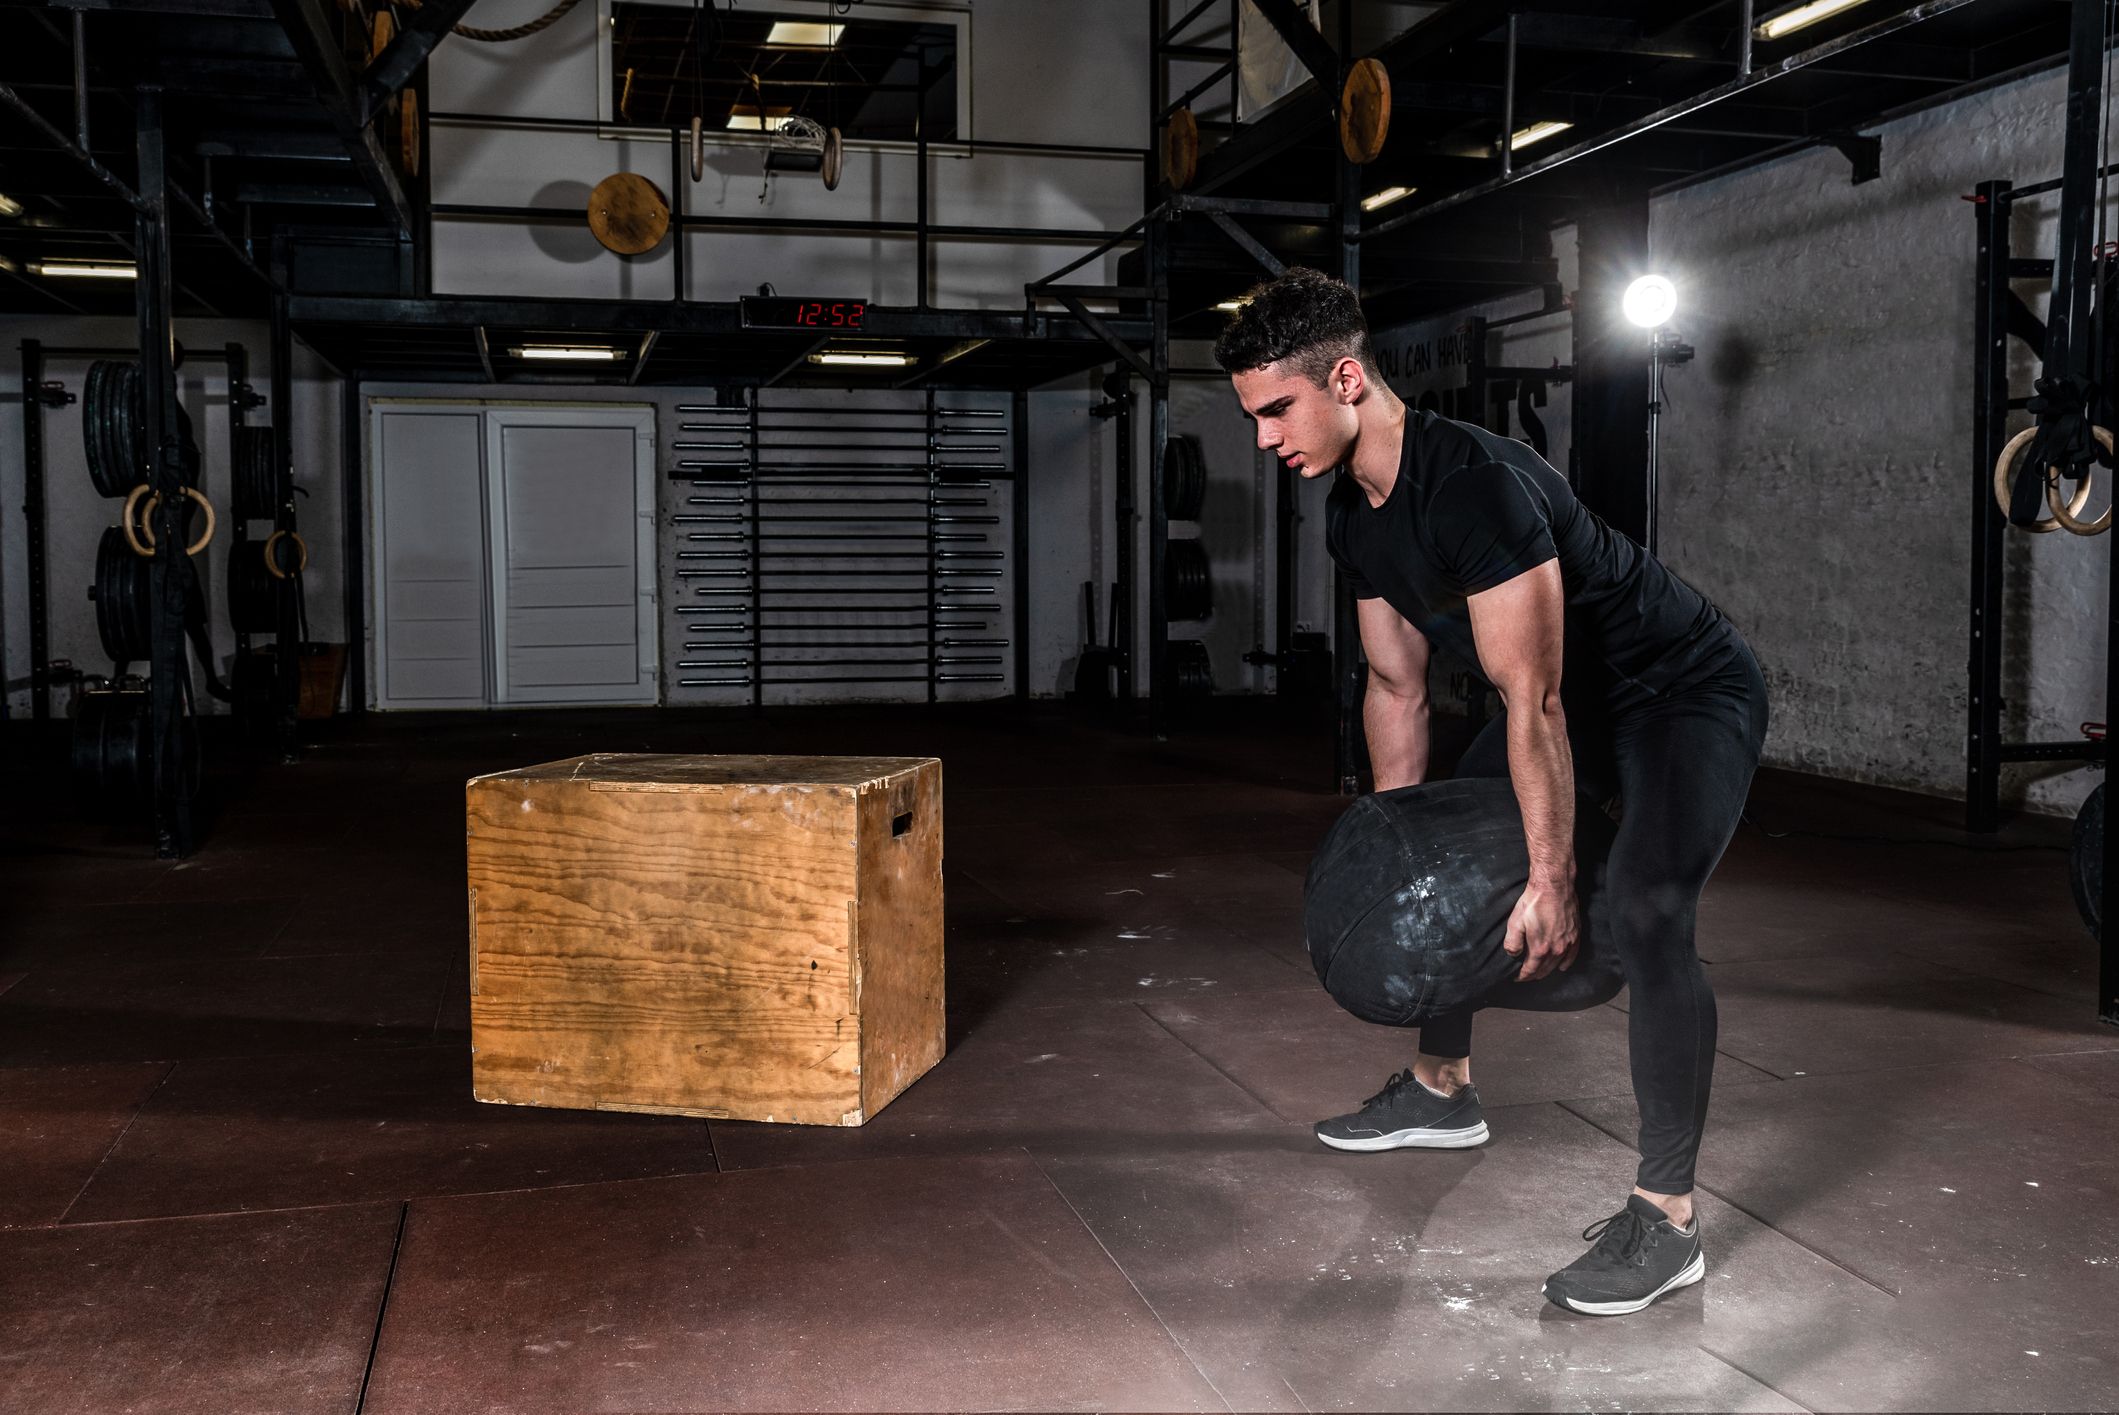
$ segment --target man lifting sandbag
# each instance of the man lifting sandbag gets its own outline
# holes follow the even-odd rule
[[[1629,991],[1630,1060],[1640,1120],[1638,1183],[1622,1209],[1583,1232],[1594,1246],[1543,1285],[1556,1305],[1599,1316],[1635,1312],[1705,1273],[1691,1193],[1715,1055],[1716,1007],[1693,944],[1697,899],[1737,824],[1767,726],[1767,690],[1745,641],[1709,601],[1580,504],[1566,480],[1523,443],[1406,406],[1382,382],[1354,292],[1316,271],[1294,269],[1254,291],[1215,348],[1263,448],[1309,479],[1340,473],[1327,504],[1327,546],[1355,595],[1370,675],[1363,715],[1377,790],[1370,816],[1336,828],[1326,847],[1368,848],[1390,879],[1385,890],[1337,857],[1314,865],[1305,912],[1316,950],[1324,916],[1441,892],[1409,937],[1450,940],[1422,976],[1375,951],[1377,919],[1319,967],[1336,996],[1401,1004],[1401,1023],[1421,1030],[1416,1060],[1355,1112],[1318,1123],[1318,1139],[1338,1149],[1463,1147],[1487,1135],[1469,1066],[1473,1013],[1483,1005],[1593,1005],[1618,968]],[[1434,643],[1479,666],[1505,705],[1467,751],[1451,798],[1428,787],[1427,658]],[[1620,802],[1618,827],[1591,854],[1577,796]],[[1506,778],[1521,816],[1506,811],[1478,778]],[[1379,831],[1401,847],[1397,861],[1360,836]],[[1482,942],[1504,904],[1498,961]],[[1514,832],[1521,873],[1498,858]],[[1552,979],[1580,967],[1593,971],[1575,988]],[[1592,936],[1584,950],[1581,918],[1588,893]],[[1459,867],[1421,872],[1420,858]]]

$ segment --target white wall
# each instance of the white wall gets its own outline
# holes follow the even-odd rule
[[[1663,433],[1662,530],[1665,558],[1730,613],[1757,650],[1774,697],[1769,763],[1951,796],[1963,794],[1972,455],[1973,208],[1962,199],[1984,178],[2029,183],[2058,175],[2064,115],[2063,77],[2053,72],[1883,126],[1882,179],[1855,188],[1838,153],[1822,149],[1666,196],[1652,204],[1651,240],[1657,263],[1678,279],[1683,304],[1675,328],[1700,351],[1696,363],[1670,373]],[[2110,540],[2007,532],[2003,733],[2011,740],[2076,740],[2079,721],[2104,717],[2103,622]],[[2070,810],[2099,778],[2093,770],[2059,764],[2005,767],[2004,794],[2045,810]],[[2018,255],[2051,255],[2053,196],[2020,204],[2011,237]],[[2014,340],[2016,393],[2028,393],[2033,369]],[[2042,313],[2046,285],[2027,281],[2017,287]]]

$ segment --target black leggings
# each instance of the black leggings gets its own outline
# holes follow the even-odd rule
[[[1575,761],[1578,795],[1621,798],[1621,817],[1609,861],[1607,894],[1610,919],[1630,993],[1629,1037],[1632,1078],[1640,1113],[1638,1185],[1651,1193],[1689,1194],[1708,1105],[1717,1035],[1717,1008],[1694,945],[1697,900],[1740,820],[1769,719],[1765,684],[1749,648],[1744,648],[1714,679],[1601,721],[1570,714],[1567,729]],[[1469,1057],[1473,1014],[1468,1008],[1422,1024],[1419,1050],[1445,1059]],[[1482,729],[1457,769],[1459,777],[1508,776],[1504,713]]]

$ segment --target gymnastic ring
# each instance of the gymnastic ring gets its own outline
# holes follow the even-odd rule
[[[138,518],[138,534],[135,534],[133,510],[138,496],[148,489],[144,482],[128,496],[121,522],[121,527],[131,548],[144,559],[155,554],[156,540],[151,528],[151,520],[161,501],[160,493],[149,494]],[[216,532],[217,522],[216,514],[209,500],[195,487],[184,487],[186,497],[196,502],[205,512],[205,527],[196,541],[185,552],[187,556],[196,556],[210,544]]]
[[[689,142],[690,150],[691,178],[695,184],[703,180],[705,153],[703,137],[703,119],[696,114],[691,121]]]
[[[306,543],[298,533],[288,530],[275,530],[265,541],[262,552],[265,569],[276,579],[285,580],[306,571],[309,559]],[[298,552],[297,568],[291,573],[279,570],[274,545],[283,538],[292,539]]]
[[[2014,464],[2023,449],[2036,435],[2039,429],[2035,426],[2023,430],[2009,440],[1997,460],[1994,473],[1994,489],[1996,500],[2006,518],[2011,512],[2011,478]],[[2071,513],[2078,514],[2087,504],[2090,488],[2086,478],[2068,505]],[[2062,528],[2058,519],[2045,519],[2033,522],[2020,528],[2033,533],[2047,533]],[[2054,470],[2049,466],[2046,479],[2049,494],[2058,481]]]
[[[120,528],[128,545],[136,555],[142,558],[150,558],[153,553],[152,531],[144,544],[135,529],[136,519],[136,509],[141,499],[150,493],[150,484],[143,482],[133,487],[127,496],[121,512]]]
[[[2080,520],[2077,515],[2087,498],[2093,476],[2093,466],[2085,464],[2079,487],[2070,505],[2063,505],[2060,499],[2058,486],[2060,478],[2056,468],[2049,474],[2047,485],[2047,501],[2056,521],[2069,532],[2083,536],[2092,536],[2102,533],[2112,525],[2113,509],[2110,504],[2096,520],[2088,522]],[[2093,433],[2108,455],[2113,451],[2113,434],[2101,427],[2093,427]]]

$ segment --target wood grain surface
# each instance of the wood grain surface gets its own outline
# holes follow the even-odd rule
[[[1173,189],[1181,190],[1189,186],[1196,175],[1199,155],[1199,133],[1195,117],[1189,108],[1181,108],[1172,113],[1166,128],[1164,146],[1164,176]]]
[[[481,1101],[649,1111],[814,1124],[858,1124],[940,1059],[942,958],[940,766],[929,759],[754,758],[625,755],[587,757],[473,779],[466,788],[474,1091]]]
[[[1343,88],[1340,110],[1340,136],[1344,153],[1352,163],[1365,164],[1374,160],[1382,152],[1387,136],[1391,114],[1391,91],[1388,73],[1384,65],[1374,58],[1364,58],[1352,65]]]
[[[644,254],[659,245],[670,229],[670,208],[667,200],[652,181],[636,173],[620,172],[601,180],[591,193],[587,209],[589,228],[601,244],[614,252],[627,255]]]

